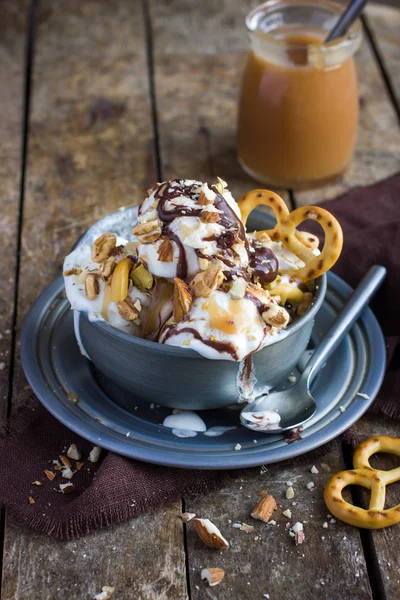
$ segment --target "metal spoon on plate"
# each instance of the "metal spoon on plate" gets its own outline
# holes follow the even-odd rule
[[[240,414],[240,422],[247,428],[265,433],[270,433],[274,434],[299,427],[313,416],[317,407],[316,402],[310,391],[311,384],[320,369],[346,335],[383,281],[386,275],[386,269],[381,266],[373,266],[363,278],[349,299],[325,338],[314,352],[307,364],[301,376],[294,385],[285,391],[273,392],[259,398],[245,406]]]

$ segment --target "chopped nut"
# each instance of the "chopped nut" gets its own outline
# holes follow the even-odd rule
[[[222,178],[218,177],[217,178],[217,182],[215,185],[215,187],[221,195],[224,193],[224,189],[227,188],[227,184]]]
[[[74,473],[71,468],[66,468],[62,470],[61,475],[63,478],[68,479],[72,479]]]
[[[211,198],[207,197],[207,196],[203,190],[200,193],[198,201],[198,203],[200,206],[204,206],[209,205],[214,203],[214,200]]]
[[[77,276],[81,274],[83,269],[75,267],[63,272],[63,275],[66,276],[70,276],[75,275]]]
[[[234,450],[238,451],[241,450],[242,447],[241,444],[237,443],[234,448]]]
[[[88,460],[92,462],[93,463],[97,463],[100,457],[100,456],[102,449],[102,448],[98,446],[94,446],[91,451],[89,455]]]
[[[109,256],[105,261],[102,266],[101,268],[101,272],[102,278],[106,281],[110,278],[115,268],[116,264],[116,260],[115,256]]]
[[[60,491],[64,494],[67,494],[75,490],[75,486],[70,482],[63,484],[59,484]]]
[[[71,463],[66,456],[62,455],[60,455],[59,458],[61,462],[64,466],[64,467],[69,468],[71,467]]]
[[[159,239],[162,233],[160,220],[156,219],[154,220],[137,224],[132,230],[132,234],[136,236],[140,242],[144,244],[154,242]]]
[[[175,322],[179,322],[183,320],[183,319],[190,310],[192,305],[192,295],[189,286],[182,280],[178,278],[174,278],[174,294],[173,307],[174,305],[173,317]]]
[[[296,545],[302,544],[304,542],[305,538],[303,528],[303,524],[299,522],[296,522],[291,531],[295,534],[295,539]]]
[[[317,466],[312,466],[311,471],[310,469],[311,473],[316,474],[320,473],[319,472],[319,470],[315,467]]]
[[[160,245],[158,249],[158,260],[162,262],[172,262],[173,260],[173,248],[172,243],[169,238],[165,238]]]
[[[218,528],[208,519],[203,519],[197,518],[193,520],[197,532],[200,538],[205,545],[211,548],[217,549],[219,550],[229,548],[229,544],[222,535]]]
[[[109,600],[111,597],[113,593],[115,588],[110,586],[103,586],[102,588],[102,592],[99,592],[101,593],[95,595],[92,600]]]
[[[125,299],[117,302],[117,309],[120,316],[127,321],[134,321],[138,318],[139,314],[138,310],[134,307],[134,302],[127,296]]]
[[[201,578],[203,581],[207,580],[210,587],[212,587],[219,584],[222,580],[224,578],[225,572],[223,569],[217,568],[206,568],[201,570]]]
[[[259,496],[263,496],[268,495],[269,492],[267,491],[269,490],[263,489],[259,491],[257,495]]]
[[[287,499],[291,499],[294,498],[295,494],[294,495],[294,490],[292,486],[289,486],[286,491],[286,497]]]
[[[203,210],[202,214],[201,215],[201,220],[205,223],[217,223],[220,219],[220,214],[216,211],[207,210]]]
[[[307,483],[306,486],[307,489],[312,490],[315,486],[314,482],[312,481],[311,481]]]
[[[184,512],[181,516],[183,522],[186,523],[192,520],[196,515],[195,513]]]
[[[33,497],[31,496],[28,497],[29,504],[35,504],[35,501]]]
[[[199,268],[203,271],[204,271],[208,268],[209,264],[209,262],[208,260],[203,258],[199,258],[198,260]]]
[[[289,519],[291,519],[292,515],[292,513],[290,509],[288,509],[284,511],[283,510],[282,514]]]
[[[117,239],[114,233],[106,232],[96,239],[92,246],[91,253],[91,257],[93,262],[100,263],[104,262],[108,257],[110,252],[116,245]]]
[[[224,277],[221,266],[216,264],[210,264],[207,270],[197,274],[192,281],[190,285],[193,291],[195,297],[207,297],[222,284]]]
[[[271,303],[264,310],[262,316],[265,322],[270,325],[275,327],[282,328],[286,326],[289,321],[289,315],[287,311],[282,307],[278,305]]]
[[[138,289],[142,291],[148,290],[152,288],[154,281],[152,274],[145,268],[143,264],[139,264],[139,265],[131,270],[130,274],[130,278]]]
[[[39,481],[35,481],[31,483],[33,484],[32,485],[40,486],[41,484],[41,482]]]
[[[76,445],[77,444],[71,444],[67,451],[67,456],[72,459],[75,460],[80,460],[81,456],[81,454]]]
[[[77,470],[79,471],[84,466],[84,462],[76,462],[76,466],[75,464]]]
[[[98,296],[99,292],[99,288],[98,275],[93,273],[89,273],[86,277],[85,280],[85,291],[86,295],[89,300],[93,300]]]
[[[44,472],[46,476],[50,481],[54,480],[54,479],[56,475],[54,472],[46,469]]]
[[[250,533],[254,531],[254,527],[245,523],[242,523],[240,527],[240,530],[246,532],[246,533]]]
[[[240,278],[233,281],[232,285],[229,291],[230,294],[233,299],[240,299],[244,297],[247,285],[247,284],[246,280]]]
[[[275,499],[271,495],[262,497],[255,507],[251,513],[251,516],[255,519],[260,520],[267,523],[269,520],[274,510],[276,510],[277,506]]]

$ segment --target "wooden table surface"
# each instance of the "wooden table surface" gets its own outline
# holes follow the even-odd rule
[[[0,7],[0,148],[0,196],[2,200],[0,283],[0,350],[1,354],[0,415],[2,422],[19,405],[26,384],[19,359],[19,337],[25,314],[40,291],[60,273],[63,257],[87,226],[122,205],[141,202],[146,189],[156,181],[174,177],[187,177],[210,181],[219,175],[228,181],[235,197],[256,186],[239,168],[235,156],[235,118],[239,85],[248,43],[243,20],[254,1],[210,0],[67,0],[2,0]],[[317,463],[319,475],[310,475],[311,464],[270,466],[268,471],[235,478],[217,492],[194,500],[184,499],[154,512],[67,544],[36,534],[7,515],[1,517],[2,569],[2,599],[89,599],[105,585],[115,586],[115,600],[257,599],[312,598],[331,600],[400,599],[399,526],[376,532],[360,531],[339,522],[331,524],[321,495],[329,473],[342,469],[350,453],[339,446]],[[372,4],[364,21],[365,41],[357,56],[361,102],[361,115],[356,156],[348,172],[333,185],[310,192],[283,192],[290,206],[321,202],[355,185],[372,183],[399,170],[400,10]],[[278,510],[274,527],[255,522],[252,535],[231,527],[231,522],[247,522],[259,490],[266,487],[286,509],[285,482],[290,479],[296,490],[293,519],[305,522],[306,543],[296,548],[285,529],[286,519]],[[206,549],[189,526],[186,530],[179,517],[183,509],[213,520],[231,542],[231,549],[223,554]],[[366,416],[354,427],[361,438],[384,433],[400,436],[400,425],[382,417]],[[201,567],[223,567],[227,575],[219,587],[210,588],[199,580]],[[388,506],[400,502],[400,485],[389,492]],[[304,487],[310,479],[316,483],[313,492]]]

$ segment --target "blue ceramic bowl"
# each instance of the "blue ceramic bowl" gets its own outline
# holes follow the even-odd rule
[[[189,348],[177,348],[138,338],[115,328],[105,321],[90,321],[85,313],[77,313],[75,321],[75,329],[78,342],[100,375],[99,382],[108,381],[113,389],[124,388],[124,408],[133,411],[136,401],[132,399],[132,405],[126,402],[126,392],[131,392],[133,398],[139,398],[152,403],[174,408],[200,410],[227,407],[238,402],[237,382],[239,363],[228,360],[208,360]],[[315,317],[323,302],[326,290],[326,274],[316,280],[315,300],[308,312],[282,332],[267,346],[253,355],[257,385],[264,388],[276,386],[296,366],[310,339]],[[131,228],[137,217],[137,207],[129,207],[107,216],[89,229],[77,243],[92,243],[103,231],[111,231],[129,239]],[[255,211],[252,226],[259,229],[271,227],[271,218],[264,213]],[[118,392],[112,395],[118,403]]]

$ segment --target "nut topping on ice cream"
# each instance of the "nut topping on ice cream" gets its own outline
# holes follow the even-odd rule
[[[292,243],[291,248],[300,248],[301,258],[285,245],[284,240],[266,232],[246,234],[239,207],[222,178],[212,185],[192,180],[177,179],[154,185],[138,210],[138,219],[132,230],[133,240],[127,241],[108,231],[95,240],[91,248],[80,244],[65,260],[64,271],[67,294],[73,309],[87,312],[90,319],[106,319],[114,326],[138,336],[169,345],[192,348],[207,358],[241,360],[262,347],[294,318],[308,309],[313,299],[313,285],[296,278],[296,270],[303,271],[311,252],[318,253],[318,239],[310,234],[297,234],[297,245]],[[246,201],[244,217],[245,221],[251,209]],[[289,228],[282,219],[280,224],[282,231]],[[281,272],[294,273],[289,277]]]

